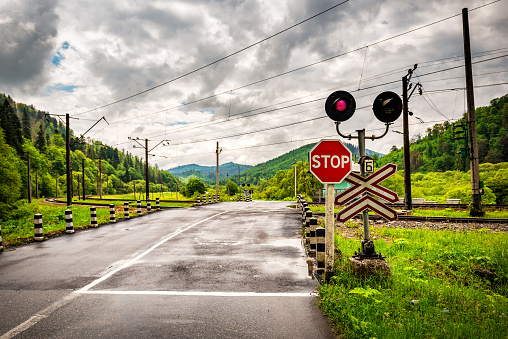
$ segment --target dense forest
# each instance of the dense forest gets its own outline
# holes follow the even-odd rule
[[[65,127],[62,122],[37,110],[32,106],[14,102],[11,97],[0,94],[0,178],[0,209],[10,208],[18,199],[28,199],[28,154],[30,158],[31,188],[33,197],[45,197],[64,196],[66,192],[65,137]],[[143,159],[103,144],[99,141],[74,137],[71,129],[71,163],[73,196],[78,194],[82,180],[84,163],[85,188],[86,194],[97,194],[101,189],[103,193],[128,193],[133,191],[135,184],[137,192],[145,188],[145,168]],[[178,181],[169,173],[156,167],[149,167],[149,178],[152,190],[175,189]]]
[[[427,129],[427,136],[416,135],[412,138],[410,147],[411,173],[418,172],[423,173],[455,170],[464,171],[469,171],[469,160],[467,156],[467,151],[460,154],[461,149],[466,149],[466,139],[455,139],[455,137],[463,136],[462,128],[453,127],[464,123],[465,117],[457,123],[453,124],[447,121]],[[492,100],[489,106],[476,108],[478,150],[480,163],[490,163],[494,164],[508,161],[508,95]],[[393,146],[390,153],[382,157],[377,161],[377,165],[381,166],[387,163],[396,163],[401,170],[403,166],[403,150]]]

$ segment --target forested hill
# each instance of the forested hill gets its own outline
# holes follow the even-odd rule
[[[188,164],[166,170],[171,174],[185,182],[192,177],[199,178],[204,182],[209,183],[215,183],[216,177],[216,166],[203,166],[195,164]],[[230,177],[238,176],[239,171],[242,172],[253,166],[248,165],[244,165],[238,164],[231,162],[219,165],[219,177],[220,181],[226,180],[228,173]]]
[[[65,139],[65,125],[52,117],[45,117],[45,112],[36,110],[33,106],[15,102],[11,97],[0,94],[0,210],[9,208],[5,206],[13,206],[17,200],[27,198],[28,167],[27,154],[30,155],[32,185],[32,191],[34,198],[37,192],[40,197],[52,197],[56,195],[56,180],[58,184],[58,196],[64,196],[66,192]],[[135,181],[138,187],[144,187],[145,169],[142,159],[88,138],[84,140],[73,137],[71,129],[71,166],[73,194],[77,196],[83,177],[83,159],[85,166],[84,175],[87,194],[96,194],[101,187],[98,183],[100,177],[104,192],[115,193],[132,192]],[[161,189],[161,183],[167,189],[176,187],[177,181],[171,174],[156,167],[149,167],[150,185],[158,184],[157,190]],[[38,176],[38,191],[35,186],[36,181],[35,172],[36,167]],[[4,213],[0,212],[0,220]]]
[[[311,144],[308,144],[284,154],[278,157],[257,165],[249,169],[242,173],[242,182],[250,183],[256,185],[261,179],[270,179],[280,170],[286,170],[291,168],[297,162],[305,162],[308,158],[308,152],[315,146],[315,142]],[[353,157],[358,157],[358,147],[349,143],[343,142],[344,145],[349,148],[353,155]],[[370,150],[366,150],[367,154],[377,160],[382,154]]]
[[[469,158],[456,153],[466,146],[466,140],[454,140],[454,129],[452,123],[446,121],[441,124],[437,124],[427,130],[427,136],[416,135],[411,138],[410,154],[411,164],[411,172],[419,172],[423,173],[435,171],[435,172],[452,170],[469,171]],[[500,98],[493,99],[489,106],[476,108],[478,150],[480,163],[490,163],[494,164],[508,161],[508,94]],[[403,148],[399,149],[393,146],[390,153],[379,159],[378,166],[388,163],[395,163],[403,170]],[[465,124],[466,119],[465,115],[459,123]],[[456,132],[455,136],[461,135]],[[460,130],[455,128],[457,132]]]

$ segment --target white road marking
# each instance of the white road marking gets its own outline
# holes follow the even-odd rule
[[[219,213],[195,223],[180,230],[174,232],[165,237],[157,243],[136,257],[112,271],[101,277],[77,291],[76,291],[60,300],[59,300],[37,313],[21,324],[17,326],[1,336],[0,339],[8,339],[12,338],[35,325],[40,321],[48,317],[52,313],[58,309],[66,305],[73,300],[85,293],[93,293],[88,290],[103,281],[107,279],[119,271],[130,266],[143,257],[161,245],[169,240],[193,227],[222,214],[229,212],[224,210],[223,212]]]
[[[92,282],[79,290],[78,290],[73,293],[82,293],[87,292],[91,288],[104,281],[109,278],[116,273],[130,266],[140,259],[145,256],[164,243],[178,235],[190,229],[191,228],[222,214],[226,213],[228,211],[224,211],[195,223],[187,227],[180,230],[174,232],[164,238],[144,252],[110,272]]]
[[[79,295],[75,294],[71,294],[52,304],[34,315],[26,321],[1,336],[0,335],[0,339],[9,339],[14,337],[33,326],[42,320],[46,318],[52,313],[58,309],[66,305],[79,296]]]
[[[82,292],[78,291],[75,293],[90,294],[115,295],[155,295],[178,296],[205,296],[228,297],[312,297],[318,295],[314,293],[270,293],[248,292],[213,292],[191,291],[122,291],[100,290],[94,290],[92,291],[86,291]]]

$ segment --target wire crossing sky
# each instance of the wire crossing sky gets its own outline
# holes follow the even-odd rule
[[[111,125],[99,123],[86,136],[133,152],[129,137],[170,139],[169,145],[157,149],[159,166],[165,168],[192,163],[212,166],[215,161],[215,142],[219,141],[223,150],[220,163],[231,161],[254,165],[321,138],[336,135],[335,126],[320,107],[330,92],[340,89],[350,91],[356,97],[358,109],[353,118],[340,126],[347,134],[364,127],[367,133],[385,128],[374,120],[370,107],[375,96],[386,89],[401,94],[401,79],[414,64],[419,64],[413,82],[420,80],[425,91],[424,96],[414,95],[409,102],[410,110],[424,123],[412,117],[410,135],[423,134],[433,123],[460,118],[464,108],[464,80],[461,8],[468,7],[471,38],[476,106],[485,106],[494,98],[507,94],[508,46],[504,38],[508,29],[508,5],[506,1],[478,0],[450,1],[297,0],[201,1],[153,1],[149,2],[115,1],[7,0],[0,3],[0,33],[4,46],[0,51],[0,92],[11,95],[15,101],[34,105],[37,109],[53,113],[68,112],[81,119],[71,121],[71,127],[77,136],[90,128],[90,122],[104,116]],[[367,148],[386,154],[393,145],[402,146],[402,136],[390,132],[384,139],[367,142]]]

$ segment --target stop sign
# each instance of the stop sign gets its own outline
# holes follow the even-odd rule
[[[309,153],[310,171],[321,183],[326,184],[340,183],[347,177],[352,170],[352,155],[349,149],[342,144],[339,140],[321,140]]]

